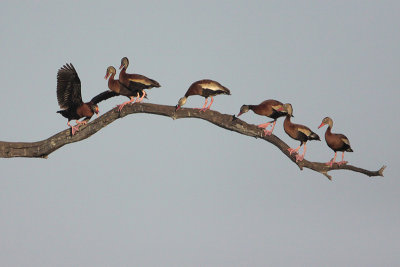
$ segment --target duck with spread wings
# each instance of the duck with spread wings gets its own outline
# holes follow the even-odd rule
[[[99,113],[98,103],[109,98],[118,95],[110,91],[105,91],[94,97],[90,101],[85,103],[82,101],[81,90],[81,81],[72,63],[63,65],[58,71],[57,76],[57,98],[59,106],[62,110],[56,111],[69,120],[66,124],[70,127],[73,135],[79,130],[79,126],[87,123],[93,115]],[[76,120],[77,125],[73,126],[70,123],[71,120]],[[84,118],[83,122],[78,120]]]

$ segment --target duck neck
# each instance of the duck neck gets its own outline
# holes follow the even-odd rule
[[[126,74],[126,67],[124,66],[121,70],[119,74],[119,78],[120,77]]]
[[[332,126],[330,125],[329,124],[327,130],[326,128],[325,136],[329,136],[332,135],[331,130]]]
[[[255,109],[256,105],[247,105],[249,109],[249,110],[253,110],[254,112],[254,107]]]
[[[284,126],[285,128],[290,126],[292,124],[291,121],[291,115],[287,114],[284,121]]]
[[[108,81],[108,85],[110,89],[114,87],[117,82],[114,78],[115,77],[115,73],[112,73],[109,78]]]

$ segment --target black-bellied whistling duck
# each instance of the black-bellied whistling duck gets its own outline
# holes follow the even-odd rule
[[[73,135],[79,130],[79,126],[86,123],[96,113],[98,117],[99,110],[97,104],[100,102],[116,95],[112,92],[106,91],[94,97],[90,102],[84,103],[81,96],[81,83],[78,75],[73,65],[71,64],[66,64],[60,68],[57,74],[57,98],[59,106],[64,110],[56,111],[68,119],[67,125],[71,127],[72,135]],[[77,125],[73,126],[69,124],[71,120],[76,120]],[[83,122],[78,120],[84,118]]]
[[[284,104],[284,107],[287,112],[286,119],[285,117],[284,124],[284,129],[287,134],[292,138],[301,142],[299,146],[295,149],[289,148],[290,156],[293,152],[297,153],[301,146],[304,144],[304,148],[303,153],[302,155],[297,154],[296,157],[296,162],[298,161],[302,161],[304,158],[306,151],[306,142],[309,140],[319,140],[320,142],[320,137],[315,133],[311,131],[308,127],[299,124],[295,124],[290,121],[293,111],[291,104]]]
[[[121,59],[121,63],[119,77],[119,81],[125,85],[126,86],[135,90],[143,92],[141,98],[136,102],[141,102],[146,94],[147,93],[143,90],[146,89],[150,89],[154,87],[161,87],[159,83],[156,81],[152,79],[150,79],[145,76],[137,74],[127,74],[126,71],[129,65],[129,61],[127,57],[125,57]]]
[[[118,110],[121,111],[124,106],[135,101],[135,96],[137,101],[140,97],[144,97],[144,93],[142,90],[136,89],[131,88],[133,87],[128,87],[123,84],[118,80],[114,79],[116,73],[116,69],[112,66],[108,66],[106,74],[104,79],[108,79],[108,85],[109,89],[119,95],[122,95],[127,97],[131,99],[130,100],[122,103],[123,104],[117,105]]]
[[[199,95],[204,97],[205,99],[205,103],[201,109],[200,110],[200,111],[204,111],[209,110],[214,100],[213,99],[214,96],[221,94],[231,95],[230,90],[219,83],[215,81],[207,79],[203,79],[195,82],[189,87],[184,97],[180,98],[177,105],[176,106],[175,111],[176,111],[182,107],[186,102],[188,97],[192,95]],[[208,102],[208,97],[211,97],[211,103],[206,108],[206,106]]]
[[[333,120],[329,117],[325,117],[322,121],[322,122],[318,128],[320,128],[325,125],[329,125],[325,133],[325,139],[327,144],[335,153],[334,157],[329,161],[330,162],[325,163],[331,167],[335,162],[337,154],[337,150],[342,152],[342,161],[338,162],[336,162],[339,166],[343,164],[347,164],[347,161],[344,161],[344,152],[353,152],[352,148],[350,146],[350,142],[346,136],[342,134],[339,134],[331,133],[331,130],[333,126]]]
[[[287,113],[284,109],[283,105],[284,104],[279,101],[271,99],[270,100],[266,100],[261,103],[257,105],[242,105],[239,112],[238,117],[244,113],[248,112],[250,110],[259,115],[266,116],[275,120],[273,122],[272,129],[270,130],[266,130],[266,129],[271,123],[272,122],[268,122],[263,124],[258,125],[258,127],[263,128],[264,128],[264,134],[267,135],[271,135],[274,129],[276,122],[278,118],[286,115]]]

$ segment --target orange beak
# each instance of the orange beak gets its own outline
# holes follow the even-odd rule
[[[176,105],[175,110],[176,111],[180,109],[181,107],[182,106]]]
[[[103,78],[107,80],[109,75],[109,73],[106,73],[105,77]]]
[[[323,122],[322,122],[320,126],[319,125],[318,129],[325,125]]]
[[[239,113],[237,116],[238,117],[244,113],[240,112]]]
[[[119,70],[121,70],[124,66],[122,63],[121,66],[120,65]]]

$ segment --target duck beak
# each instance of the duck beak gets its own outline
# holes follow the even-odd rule
[[[320,126],[319,125],[318,129],[325,125],[323,122],[322,122]]]
[[[238,117],[243,114],[243,112],[239,112],[237,116]]]
[[[122,63],[121,66],[119,67],[119,71],[120,70],[124,67]]]
[[[175,106],[175,111],[179,110],[181,107],[178,105]]]
[[[104,78],[105,79],[107,80],[109,75],[109,73],[107,73]]]

